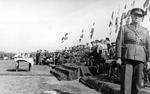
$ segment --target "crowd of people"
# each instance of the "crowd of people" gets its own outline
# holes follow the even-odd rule
[[[62,50],[53,52],[48,52],[47,50],[41,51],[43,50],[38,50],[36,53],[35,59],[36,63],[34,64],[40,65],[51,64],[60,65],[66,63],[74,63],[78,65],[92,66],[96,67],[97,73],[97,74],[104,73],[108,74],[109,70],[108,67],[110,67],[110,66],[107,61],[116,59],[115,58],[115,42],[110,42],[110,40],[107,36],[105,39],[91,41],[90,43],[82,44],[70,47],[67,48],[67,47]],[[109,63],[111,63],[110,61]]]

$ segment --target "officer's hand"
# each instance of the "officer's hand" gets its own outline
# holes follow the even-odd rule
[[[116,63],[121,65],[122,61],[121,62],[121,58],[118,58],[116,61]]]
[[[150,62],[147,62],[146,65],[147,65],[147,69],[150,69]]]
[[[146,62],[146,64],[150,64],[150,62]]]

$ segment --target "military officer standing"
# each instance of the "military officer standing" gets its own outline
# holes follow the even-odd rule
[[[118,63],[122,64],[123,68],[123,70],[121,74],[121,94],[141,94],[142,85],[143,79],[144,78],[143,71],[144,63],[150,61],[150,54],[149,56],[150,50],[150,37],[148,29],[140,25],[140,24],[143,20],[145,15],[145,12],[140,8],[133,8],[130,13],[132,21],[130,24],[122,26],[120,29],[116,42],[116,46],[117,62]]]

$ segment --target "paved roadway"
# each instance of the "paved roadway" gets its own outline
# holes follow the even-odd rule
[[[78,80],[72,81],[59,81],[53,76],[49,73],[50,69],[50,67],[48,66],[38,65],[34,65],[31,69],[31,71],[26,71],[26,70],[28,67],[28,63],[22,62],[20,65],[20,71],[17,72],[14,70],[15,66],[13,61],[9,60],[2,60],[4,61],[0,61],[0,94],[102,94],[94,90],[89,88],[78,82]]]

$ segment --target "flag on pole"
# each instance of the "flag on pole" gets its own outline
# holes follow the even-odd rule
[[[90,34],[90,39],[92,39],[94,31],[94,27],[95,23],[94,21],[93,23]]]
[[[61,42],[62,43],[65,41],[63,40],[68,40],[68,33],[67,33],[62,37]]]
[[[116,17],[115,24],[116,25],[118,25],[118,21],[119,17]]]
[[[112,21],[114,17],[114,12],[113,10],[111,17]]]
[[[127,16],[125,12],[123,12],[121,16],[120,25],[121,27],[123,25],[123,21]]]
[[[127,6],[125,3],[124,9],[126,9],[126,5]]]
[[[80,43],[83,37],[84,29],[82,29],[82,34],[80,35],[79,42]]]
[[[132,8],[133,6],[134,8],[135,2],[135,0],[131,3]]]
[[[67,33],[64,35],[67,36],[69,34]]]
[[[83,34],[79,37],[82,38],[83,38]]]
[[[79,41],[80,43],[83,38],[83,34],[81,34]]]
[[[64,37],[62,37],[61,42],[62,44],[64,41]]]
[[[111,35],[112,31],[110,27],[110,31],[109,35]]]
[[[145,15],[149,14],[148,13],[149,8],[147,7],[145,11]]]
[[[147,8],[149,4],[149,0],[146,0],[143,5],[143,8]]]
[[[64,36],[64,40],[67,40],[68,38],[68,34],[67,32]]]
[[[119,24],[118,25],[118,21],[119,17],[116,17],[115,24],[116,28],[115,29],[115,33],[117,33]]]
[[[111,27],[113,24],[111,20],[110,19],[109,26],[110,27]],[[111,28],[110,28],[110,32],[109,34],[110,36],[112,32]]]
[[[109,26],[110,28],[113,24],[111,20],[110,19]]]
[[[110,19],[109,25],[110,31],[109,35],[111,35],[112,32],[111,27],[113,24],[111,20]]]
[[[67,35],[65,38],[64,36],[64,40],[68,40],[68,39]]]
[[[82,39],[80,37],[79,42],[80,43]]]

